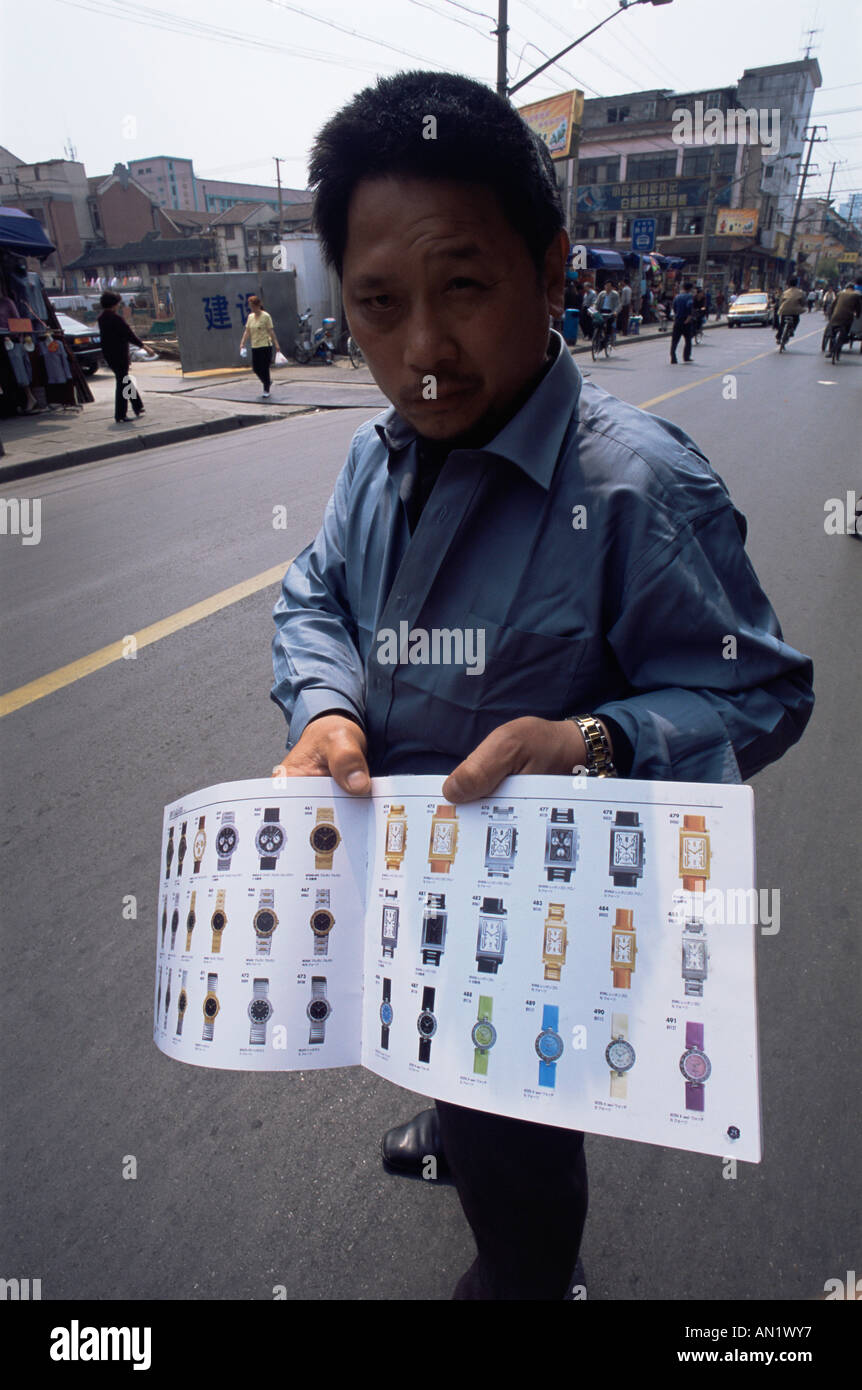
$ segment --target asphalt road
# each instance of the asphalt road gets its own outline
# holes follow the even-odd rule
[[[0,765],[7,809],[1,846],[4,891],[2,1265],[4,1276],[41,1278],[43,1299],[270,1299],[277,1284],[296,1300],[445,1300],[474,1253],[455,1193],[383,1177],[376,1152],[381,1132],[425,1103],[360,1069],[258,1076],[185,1067],[164,1057],[151,1042],[153,962],[162,806],[185,791],[219,781],[267,774],[284,746],[283,716],[269,700],[271,609],[278,587],[270,582],[173,631],[156,630],[134,658],[112,662],[0,718]],[[578,361],[601,386],[681,424],[705,450],[750,522],[749,553],[791,643],[814,657],[818,706],[802,742],[755,779],[759,885],[780,892],[780,931],[758,941],[765,1158],[726,1179],[721,1159],[590,1137],[591,1209],[583,1250],[591,1299],[806,1299],[859,1263],[852,1218],[860,1168],[853,1034],[858,1028],[859,614],[862,607],[862,543],[824,529],[826,500],[862,490],[859,436],[862,366],[858,350],[833,369],[818,356],[822,320],[813,314],[783,357],[766,330],[711,331],[690,366],[669,367],[666,340],[621,350],[611,362]],[[370,412],[340,410],[61,472],[0,490],[0,496],[42,499],[41,542],[0,539],[2,688],[18,688],[289,561],[312,538],[353,430]],[[137,918],[123,916],[128,894],[135,898]]]

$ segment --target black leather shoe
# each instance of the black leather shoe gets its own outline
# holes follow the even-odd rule
[[[406,1124],[389,1130],[382,1138],[381,1151],[384,1170],[389,1174],[444,1185],[453,1185],[448,1165],[442,1149],[436,1108],[431,1108],[420,1113]]]

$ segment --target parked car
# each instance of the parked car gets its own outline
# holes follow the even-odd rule
[[[767,292],[747,292],[737,296],[730,308],[727,315],[728,327],[740,326],[746,324],[772,325],[772,307],[769,303]]]
[[[57,311],[57,319],[63,331],[66,344],[74,353],[83,371],[90,375],[94,374],[103,360],[100,343],[100,334],[97,326],[88,326],[62,312]]]

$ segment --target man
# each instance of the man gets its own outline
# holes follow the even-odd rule
[[[143,344],[122,315],[122,300],[118,294],[109,291],[102,294],[100,300],[102,311],[98,318],[102,353],[116,380],[115,399],[115,423],[127,423],[127,406],[130,398],[136,418],[144,413],[143,403],[135,384],[129,374],[129,344],[133,343],[142,348]]]
[[[691,361],[692,351],[692,341],[694,330],[694,314],[693,285],[691,281],[685,281],[682,292],[676,295],[672,303],[673,325],[670,348],[670,363],[676,365],[678,361],[676,354],[678,344],[681,336],[684,340],[683,360],[687,363]]]
[[[776,313],[777,324],[776,341],[780,343],[782,331],[782,319],[791,318],[791,327],[790,338],[794,334],[801,315],[805,309],[806,299],[805,293],[798,285],[798,278],[790,275],[785,289],[779,301]]]
[[[625,280],[620,291],[620,296],[621,306],[618,323],[619,331],[622,336],[627,335],[631,310],[632,296],[632,289],[628,281]]]
[[[604,321],[606,330],[615,345],[616,339],[616,332],[617,314],[620,307],[620,296],[616,289],[613,280],[608,280],[598,297],[595,308]]]
[[[697,286],[693,292],[693,319],[692,336],[702,328],[707,314],[707,296],[702,286]]]
[[[511,106],[483,85],[449,74],[413,72],[378,80],[329,121],[317,138],[310,166],[315,222],[326,258],[339,275],[351,332],[392,409],[358,428],[317,538],[289,568],[275,613],[273,696],[291,723],[286,775],[330,775],[348,792],[368,794],[370,776],[418,772],[443,776],[442,795],[455,804],[488,797],[510,773],[570,774],[577,767],[641,778],[738,781],[777,757],[800,736],[811,711],[810,662],[787,646],[743,549],[745,524],[706,459],[682,431],[583,382],[572,357],[547,322],[561,307],[568,243],[552,159]],[[439,1103],[383,1139],[388,1170],[419,1178],[428,1153],[450,1174],[476,1239],[478,1257],[455,1289],[459,1300],[566,1299],[575,1269],[588,1204],[583,1134]],[[381,658],[378,633],[403,621],[412,629],[480,627],[486,638],[486,672],[479,678],[454,665],[394,665]],[[727,633],[737,635],[739,660],[725,661]],[[582,506],[589,522],[575,530],[571,516]],[[436,139],[420,138],[433,112]],[[449,931],[474,932],[473,923],[449,923]]]
[[[855,318],[862,314],[862,280],[854,287],[849,285],[839,293],[835,301],[829,321],[829,329],[838,331],[838,344],[836,357],[839,361],[841,350],[849,335],[851,326]]]
[[[591,340],[594,328],[593,316],[591,312],[592,307],[595,303],[597,297],[595,289],[591,283],[586,281],[582,298],[580,317],[581,329],[587,341]]]

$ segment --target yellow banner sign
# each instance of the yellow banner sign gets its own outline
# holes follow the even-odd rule
[[[717,210],[715,234],[733,236],[755,236],[758,226],[759,210],[755,208],[743,208],[735,209],[720,207]]]
[[[578,152],[578,143],[583,114],[584,95],[582,91],[574,90],[569,92],[518,108],[519,113],[530,128],[543,139],[553,159],[562,159],[576,156]]]

